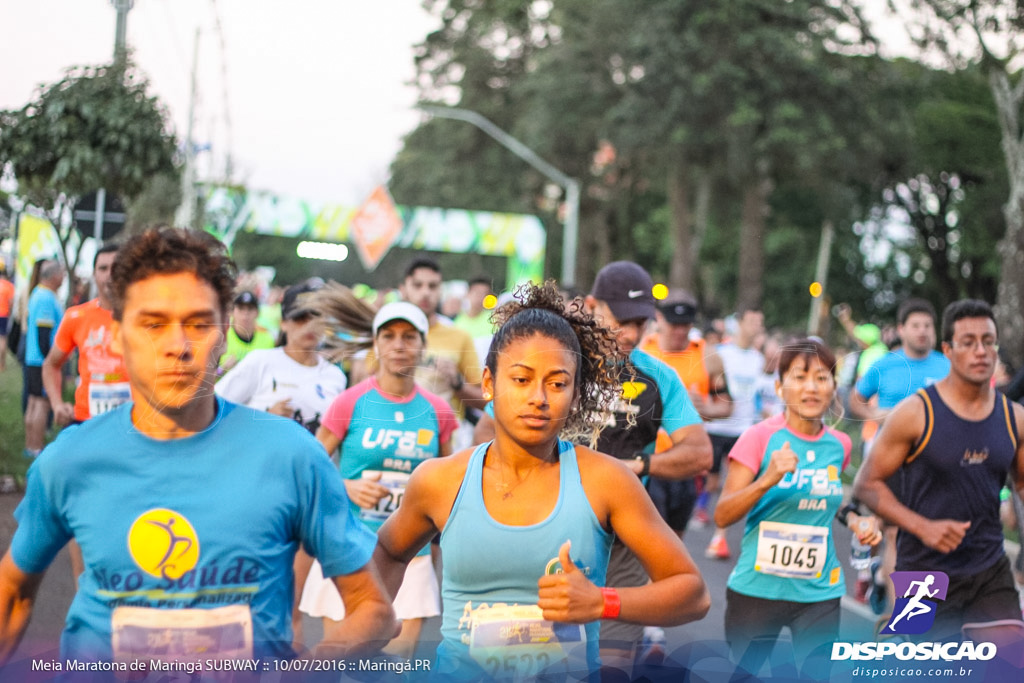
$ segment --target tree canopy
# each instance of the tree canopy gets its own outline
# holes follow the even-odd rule
[[[17,182],[16,195],[47,213],[67,254],[72,229],[65,219],[81,196],[101,188],[129,201],[141,195],[154,178],[178,177],[175,136],[169,130],[167,111],[157,98],[148,94],[148,81],[128,62],[120,60],[111,65],[74,67],[59,81],[39,88],[30,102],[20,109],[0,112],[0,166],[7,165]],[[77,254],[69,255],[71,269],[77,264]]]
[[[989,104],[978,99],[985,86],[982,71],[950,72],[907,61],[882,59],[856,2],[841,0],[715,0],[652,0],[640,4],[611,0],[564,0],[524,3],[430,0],[424,5],[442,19],[442,27],[420,45],[417,62],[421,100],[477,110],[533,148],[541,157],[583,182],[578,286],[587,287],[602,264],[619,257],[640,260],[658,280],[695,290],[706,311],[727,313],[736,303],[762,304],[774,325],[803,326],[823,224],[837,226],[827,291],[833,300],[849,301],[860,316],[883,321],[907,294],[925,295],[940,305],[960,296],[995,296],[994,242],[1002,232],[991,199],[1005,188],[1005,174],[990,162],[999,138],[998,121]],[[474,128],[450,121],[427,120],[407,137],[392,169],[391,190],[399,202],[538,212],[549,224],[549,258],[559,253],[561,235],[544,180]]]

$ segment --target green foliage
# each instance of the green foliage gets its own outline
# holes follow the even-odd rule
[[[0,475],[9,474],[24,476],[28,463],[21,454],[24,443],[24,418],[21,409],[21,389],[22,385],[21,366],[15,361],[12,353],[8,356],[6,368],[0,375],[0,434],[4,434],[0,441]]]
[[[0,111],[0,166],[7,166],[17,181],[17,192],[25,201],[45,211],[56,232],[71,273],[76,270],[80,251],[72,247],[73,226],[63,221],[82,195],[103,188],[108,194],[122,196],[131,205],[155,178],[177,182],[176,140],[168,130],[166,111],[156,98],[147,94],[148,82],[128,61],[120,60],[111,65],[76,67],[68,70],[64,78],[56,83],[40,87],[32,101],[19,110]]]
[[[635,258],[661,280],[680,272],[675,244],[700,245],[692,267],[695,290],[705,308],[728,312],[740,295],[739,281],[753,266],[738,263],[741,243],[759,245],[764,258],[763,301],[773,325],[804,327],[823,222],[837,227],[827,289],[833,301],[849,301],[859,317],[886,316],[897,298],[912,290],[943,302],[947,291],[987,291],[996,257],[999,169],[994,169],[990,104],[983,85],[912,63],[880,59],[853,0],[649,0],[640,4],[613,0],[559,0],[549,3],[482,3],[477,0],[430,0],[424,4],[442,19],[442,27],[421,45],[417,61],[422,100],[447,102],[485,115],[563,171],[583,181],[578,285],[587,288],[596,269],[612,258]],[[549,205],[542,178],[473,127],[457,122],[428,120],[409,136],[392,169],[392,193],[403,203],[528,211]],[[957,178],[958,255],[948,263],[949,278],[932,278],[925,293],[894,263],[866,265],[861,235],[852,229],[885,205],[882,192],[921,174],[939,181],[943,173]],[[914,264],[941,260],[928,246],[949,244],[948,233],[940,240],[900,246]],[[702,214],[697,205],[699,181],[710,179],[710,207]],[[558,251],[561,230],[550,221],[548,256]],[[762,187],[761,210],[743,213],[742,206]],[[751,214],[763,216],[763,225],[746,225]]]
[[[870,293],[863,312],[890,319],[899,301],[911,295],[930,299],[939,309],[955,299],[969,297],[995,302],[999,275],[997,244],[1005,229],[1001,209],[1009,188],[1004,165],[992,162],[1000,156],[999,126],[989,98],[984,73],[976,67],[957,72],[935,71],[911,62],[899,62],[895,68],[903,82],[901,99],[908,122],[902,160],[887,167],[882,185],[857,228],[861,235],[885,232],[884,224],[894,218],[913,227],[909,240],[889,239],[890,254],[880,262],[871,260],[857,274]],[[864,266],[864,254],[858,254],[857,262]]]
[[[108,66],[72,68],[60,82],[40,88],[33,100],[19,110],[0,112],[0,161],[10,164],[18,183],[18,194],[34,205],[49,210],[60,202],[62,197],[77,197],[100,188],[128,198],[138,195],[152,176],[162,173],[174,175],[175,140],[167,130],[167,114],[156,98],[147,95],[148,82],[134,69],[119,63]]]
[[[137,232],[154,225],[165,224],[174,224],[176,212],[182,200],[182,191],[180,179],[176,174],[161,173],[152,177],[140,193],[127,201],[126,210],[126,228],[128,232]]]

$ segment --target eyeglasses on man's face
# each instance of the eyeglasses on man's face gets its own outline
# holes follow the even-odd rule
[[[977,348],[979,344],[985,352],[998,352],[999,348],[999,344],[995,339],[987,338],[975,339],[977,338],[965,338],[963,339],[955,339],[950,342],[950,346],[955,350],[960,351],[971,351]]]

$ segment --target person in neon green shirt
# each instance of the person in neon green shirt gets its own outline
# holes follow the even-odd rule
[[[489,309],[484,305],[487,296],[493,294],[490,279],[484,276],[479,276],[469,280],[466,301],[468,309],[456,316],[453,322],[455,326],[465,331],[473,338],[474,346],[480,359],[485,359],[494,331],[490,318],[493,312],[493,304]]]
[[[226,334],[226,350],[220,361],[220,372],[224,373],[231,369],[251,351],[258,349],[270,349],[275,347],[274,340],[270,333],[256,325],[259,309],[258,298],[250,291],[242,291],[234,300],[231,319],[231,324]]]

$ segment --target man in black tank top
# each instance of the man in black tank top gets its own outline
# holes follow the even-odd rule
[[[1022,642],[1024,630],[1019,598],[1005,553],[999,514],[999,491],[1009,474],[1019,493],[1024,492],[1024,448],[1019,437],[1024,427],[1024,407],[1009,401],[991,386],[998,348],[997,326],[990,306],[975,299],[952,302],[943,313],[941,348],[952,364],[949,376],[903,400],[885,422],[869,458],[856,477],[854,494],[877,514],[899,527],[896,571],[943,572],[950,578],[946,598],[936,602],[934,625],[918,637],[928,641],[963,638],[1003,645]],[[884,482],[899,470],[903,475],[899,499]]]

